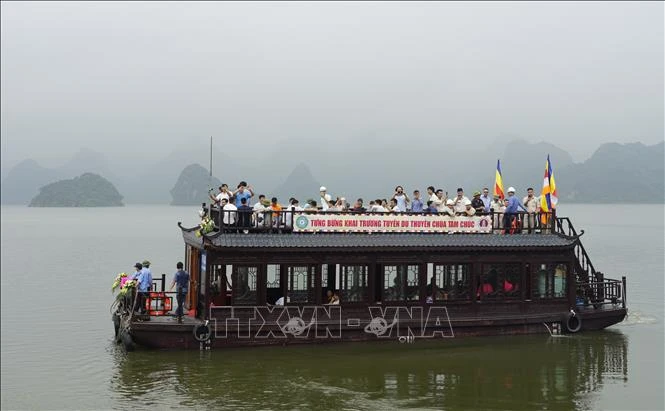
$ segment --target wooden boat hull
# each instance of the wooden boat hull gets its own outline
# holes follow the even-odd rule
[[[411,311],[400,309],[392,310],[388,307],[380,307],[387,318],[399,320],[389,329],[371,328],[372,317],[371,312],[363,319],[349,318],[359,312],[352,310],[339,321],[333,316],[333,321],[328,317],[304,326],[309,328],[302,330],[289,329],[289,323],[286,319],[289,312],[284,309],[273,310],[267,318],[253,317],[261,321],[241,321],[241,316],[235,309],[237,317],[230,321],[228,316],[218,315],[209,322],[210,338],[203,341],[196,340],[194,329],[204,323],[188,317],[183,325],[169,319],[160,319],[133,323],[131,329],[132,340],[139,346],[156,349],[196,349],[301,344],[322,344],[367,341],[394,341],[400,343],[415,343],[422,339],[437,339],[445,343],[448,339],[481,336],[571,333],[566,324],[570,311],[561,311],[523,315],[497,314],[479,317],[471,315],[452,315],[449,310],[439,310],[433,315],[439,315],[438,320],[424,315],[428,307],[421,307],[422,319],[418,314],[418,307],[411,307]],[[581,325],[574,333],[602,329],[622,321],[626,315],[626,309],[619,307],[580,310],[576,313]],[[448,311],[447,319],[440,314]],[[325,310],[331,307],[318,307]],[[378,325],[387,326],[387,322]],[[282,320],[277,319],[281,314]]]

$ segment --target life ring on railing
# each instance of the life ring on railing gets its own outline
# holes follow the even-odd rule
[[[210,326],[209,328],[208,323],[207,320],[204,324],[200,324],[195,326],[193,329],[193,334],[195,339],[200,342],[205,342],[209,340],[210,340],[211,335]]]
[[[582,321],[581,317],[572,310],[571,310],[566,319],[565,324],[567,332],[572,333],[576,333],[581,330],[582,325]]]
[[[145,308],[149,315],[154,316],[163,316],[172,309],[172,297],[168,297],[164,292],[150,292],[145,302]],[[156,309],[152,309],[153,302],[157,303]]]

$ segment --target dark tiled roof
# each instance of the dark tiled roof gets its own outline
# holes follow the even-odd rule
[[[569,247],[575,243],[575,239],[567,238],[549,234],[520,234],[510,235],[488,234],[419,234],[403,233],[395,234],[383,233],[379,234],[305,233],[266,234],[258,233],[241,234],[233,233],[224,233],[211,240],[213,245],[222,248],[368,248],[401,248],[405,247],[426,248],[460,247],[481,248]],[[193,233],[183,232],[186,242],[194,244],[201,244],[201,238],[195,237]]]

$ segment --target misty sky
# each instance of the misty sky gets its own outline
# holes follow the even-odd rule
[[[110,158],[158,158],[191,139],[203,143],[211,136],[240,155],[251,155],[258,143],[276,144],[284,139],[322,139],[343,142],[352,140],[380,144],[381,139],[412,141],[446,140],[457,145],[490,143],[500,136],[518,136],[530,141],[549,141],[569,151],[578,162],[586,159],[599,144],[610,141],[656,143],[664,137],[664,7],[662,2],[461,3],[411,2],[178,3],[2,2],[2,160],[4,168],[28,157],[45,161],[70,156],[82,146],[106,153]]]

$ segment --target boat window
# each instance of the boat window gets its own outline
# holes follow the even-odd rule
[[[515,299],[519,298],[521,294],[522,274],[521,264],[517,263],[503,263],[501,264],[483,264],[482,271],[480,277],[478,278],[476,296],[481,299]]]
[[[328,302],[328,294],[327,296],[328,291],[335,291],[335,269],[329,270],[329,264],[322,264],[321,267],[321,275],[322,281],[321,292],[323,304]]]
[[[564,263],[548,263],[546,264],[540,264],[538,270],[534,276],[534,285],[533,290],[534,298],[566,298],[566,292],[567,265]]]
[[[341,265],[341,272],[340,297],[340,303],[351,302],[360,302],[368,300],[368,266],[364,265]]]
[[[385,265],[383,268],[383,283],[384,281],[383,297],[384,301],[415,301],[419,300],[419,265]]]
[[[283,291],[281,285],[280,270],[280,266],[275,264],[267,264],[266,283],[266,303],[274,305],[279,298],[283,296]]]
[[[254,266],[234,266],[233,279],[233,300],[234,304],[257,304],[257,277],[258,267]]]
[[[432,296],[433,300],[437,301],[454,300],[466,300],[470,299],[470,276],[471,268],[469,264],[435,264],[433,280],[431,278],[426,291],[427,296]]]
[[[287,300],[288,303],[306,303],[312,301],[311,295],[311,291],[313,288],[313,277],[312,273],[313,269],[309,266],[289,266],[287,270],[288,281]]]

